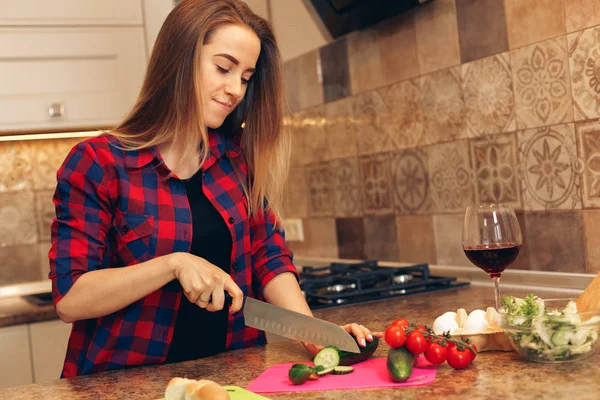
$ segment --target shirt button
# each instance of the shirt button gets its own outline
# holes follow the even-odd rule
[[[231,216],[228,220],[229,223],[232,224],[235,222],[234,218],[232,217]]]
[[[232,265],[232,268],[234,271],[237,270],[238,265],[235,261]]]
[[[128,233],[130,229],[128,225],[126,225],[121,228],[121,232],[124,234]]]

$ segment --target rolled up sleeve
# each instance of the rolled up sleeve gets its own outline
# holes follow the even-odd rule
[[[49,277],[52,281],[53,300],[55,305],[63,298],[82,274],[101,268],[106,248],[107,233],[111,225],[110,198],[106,182],[106,173],[97,161],[97,156],[91,144],[83,142],[73,148],[63,163],[57,174],[57,187],[53,198],[56,214],[51,226],[51,248],[49,253],[50,269]]]

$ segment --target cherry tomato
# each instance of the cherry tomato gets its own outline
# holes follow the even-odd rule
[[[405,346],[407,350],[415,355],[418,355],[422,353],[427,349],[428,343],[424,336],[422,332],[415,330],[410,333],[406,339]]]
[[[399,326],[391,325],[385,331],[385,340],[388,345],[394,348],[398,348],[404,345],[406,338],[405,333],[403,328]]]
[[[471,357],[471,362],[476,358],[477,354],[472,352],[469,348],[469,352]],[[474,343],[470,343],[471,345],[475,350],[475,351],[479,351],[478,350],[475,344]]]
[[[422,325],[418,325],[417,328],[420,331],[424,333],[427,333],[428,331],[426,327]]]
[[[426,359],[432,364],[437,365],[441,364],[446,361],[447,355],[447,347],[443,346],[436,342],[430,342],[424,354]]]
[[[457,369],[464,369],[470,364],[471,360],[471,356],[472,352],[469,349],[459,350],[458,347],[454,347],[448,351],[447,355],[447,359],[448,363],[452,368]]]
[[[408,320],[404,318],[399,318],[394,321],[391,325],[395,326],[399,326],[405,329],[410,326],[410,324]]]

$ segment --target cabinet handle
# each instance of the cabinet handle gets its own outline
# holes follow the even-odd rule
[[[59,118],[63,116],[64,114],[64,107],[62,103],[63,102],[52,102],[48,108],[48,113],[51,118]]]

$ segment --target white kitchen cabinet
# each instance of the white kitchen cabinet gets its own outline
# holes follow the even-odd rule
[[[157,36],[166,18],[175,5],[175,0],[143,0],[143,10],[145,26],[147,51],[148,57],[150,56],[153,47]]]
[[[63,25],[142,25],[141,0],[31,0],[0,0],[0,25],[20,26],[25,25],[48,25],[52,26]]]
[[[35,383],[41,383],[59,379],[65,358],[68,341],[72,325],[59,320],[45,322],[33,323],[29,325],[31,341],[31,348],[33,363],[33,374]]]
[[[0,131],[57,130],[64,128],[97,128],[116,125],[134,104],[143,80],[146,64],[144,27],[0,27]]]
[[[0,328],[0,387],[20,386],[33,383],[31,357],[29,341],[29,333],[27,324]]]

